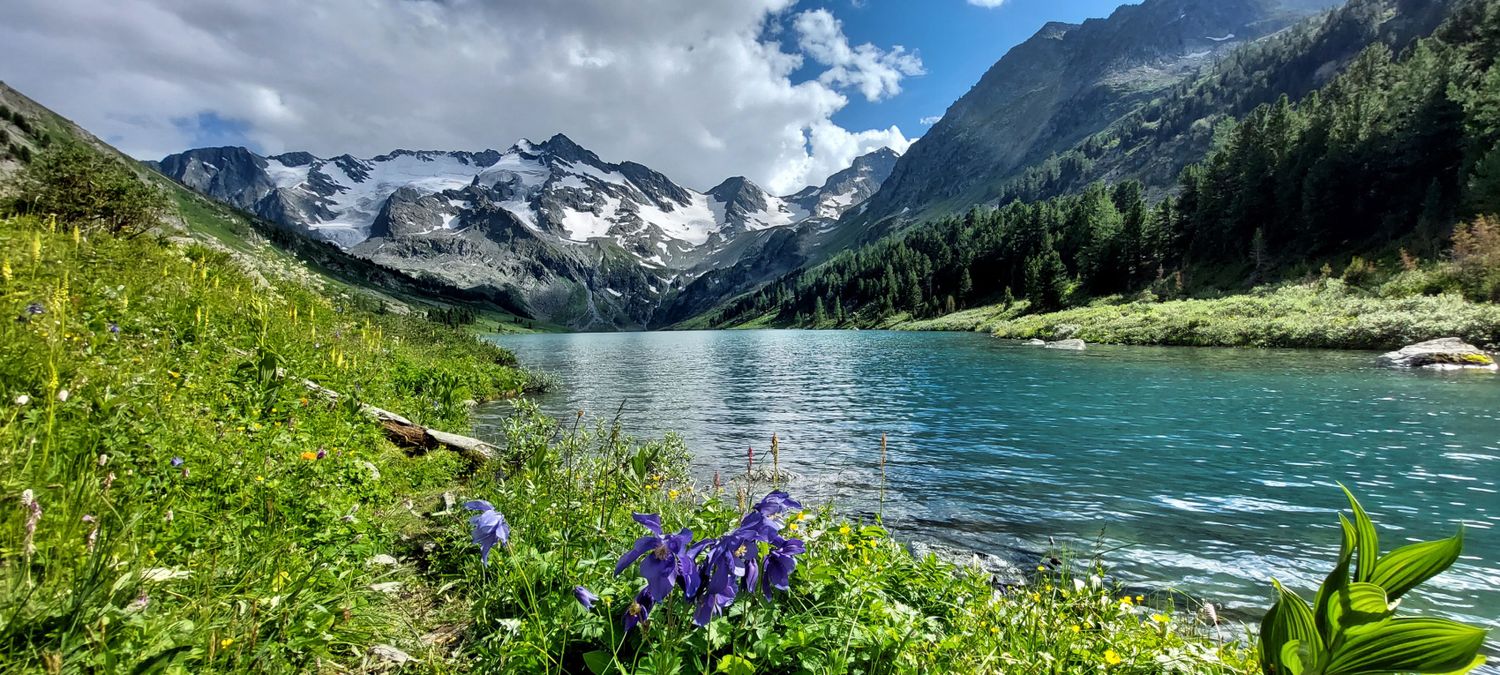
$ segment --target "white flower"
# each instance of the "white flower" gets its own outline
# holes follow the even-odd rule
[[[17,406],[24,406],[30,403],[30,396],[23,394],[16,397],[14,401]]]
[[[57,397],[60,402],[66,402],[70,396],[70,392],[66,389],[63,389],[58,392]]]

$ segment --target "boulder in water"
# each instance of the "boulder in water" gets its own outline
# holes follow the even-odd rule
[[[1023,343],[1028,346],[1045,346],[1046,342],[1040,339],[1033,338]]]
[[[1076,339],[1068,339],[1045,343],[1045,347],[1049,349],[1074,350],[1082,351],[1086,349],[1086,344],[1084,340]]]
[[[1384,354],[1379,359],[1384,363],[1393,367],[1410,368],[1457,369],[1465,368],[1488,369],[1493,370],[1497,368],[1495,359],[1484,351],[1455,337],[1432,340],[1407,346],[1399,350]]]

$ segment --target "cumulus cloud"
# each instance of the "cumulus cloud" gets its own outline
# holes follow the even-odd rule
[[[858,153],[886,145],[904,150],[909,141],[899,129],[847,130],[830,121],[848,102],[845,91],[876,101],[898,94],[902,79],[923,72],[919,57],[899,47],[850,46],[837,20],[825,10],[790,14],[791,0],[631,0],[323,0],[312,4],[299,0],[8,0],[0,10],[0,58],[8,82],[136,156],[154,159],[210,139],[241,139],[269,153],[292,150],[368,156],[398,148],[500,149],[523,137],[540,140],[560,131],[611,161],[639,161],[693,187],[708,187],[729,175],[743,174],[777,192],[790,192],[843,167]],[[775,34],[787,22],[796,29],[797,50],[784,50]],[[793,74],[814,63],[817,77],[803,81]]]
[[[819,77],[819,81],[835,87],[854,86],[867,100],[876,101],[901,93],[900,81],[905,77],[919,75],[925,73],[920,57],[898,45],[887,51],[867,43],[852,48],[843,32],[841,23],[826,8],[799,13],[794,22],[799,46],[818,63],[828,67]]]
[[[923,117],[919,121],[919,123],[924,126],[930,126],[936,123],[942,119],[943,116],[937,115]]]

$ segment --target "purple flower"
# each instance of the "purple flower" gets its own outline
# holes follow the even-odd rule
[[[44,306],[38,302],[32,302],[27,306],[26,311],[29,314],[34,316],[43,314],[45,311]]]
[[[170,463],[174,467],[179,467],[183,465],[184,461],[180,456],[172,458]]]
[[[762,577],[762,589],[767,600],[771,598],[773,588],[784,591],[789,589],[790,576],[795,569],[796,563],[795,556],[805,552],[804,542],[799,539],[785,539],[778,542],[772,542],[774,547],[767,555],[764,564],[764,573]]]
[[[626,609],[624,620],[624,628],[627,633],[638,624],[643,624],[648,621],[650,612],[655,603],[650,594],[648,589],[643,589]]]
[[[112,334],[120,334],[120,328],[117,323],[113,322],[108,322],[108,332]]]
[[[600,598],[584,586],[578,585],[573,588],[574,595],[580,605],[587,610],[592,610],[594,604]]]
[[[759,572],[758,549],[758,533],[743,528],[717,539],[705,562],[708,580],[698,601],[698,606],[694,614],[694,624],[704,626],[734,602],[743,581],[746,588],[753,588]]]
[[[320,447],[316,453],[316,458],[320,460],[326,458],[328,454],[326,450]]]
[[[489,555],[496,542],[507,546],[510,532],[509,526],[503,515],[488,502],[483,500],[475,500],[464,503],[464,507],[469,510],[482,512],[470,518],[469,522],[473,527],[472,537],[474,542],[482,548],[481,560],[483,564],[487,564]]]
[[[692,597],[696,594],[700,581],[696,560],[698,553],[711,542],[707,540],[691,546],[692,530],[685,528],[675,535],[664,535],[659,515],[635,513],[632,517],[651,532],[636,541],[632,548],[621,557],[615,569],[616,576],[639,559],[639,572],[647,581],[647,589],[654,602],[660,602],[669,595],[673,587],[680,582],[687,597]]]
[[[803,507],[799,502],[791,498],[787,492],[777,490],[770,493],[752,508],[766,518],[773,518],[791,510],[799,510]]]

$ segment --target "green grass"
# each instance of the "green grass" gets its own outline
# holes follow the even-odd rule
[[[989,332],[1005,338],[1050,338],[1058,325],[1078,326],[1077,338],[1100,343],[1216,346],[1387,349],[1434,338],[1455,336],[1480,346],[1500,343],[1500,306],[1467,301],[1459,294],[1435,286],[1430,272],[1407,272],[1373,289],[1357,289],[1335,279],[1261,287],[1250,293],[1219,298],[1157,301],[1109,297],[1084,306],[1051,313],[1027,314],[1024,301],[1008,308],[998,305],[967,310],[935,319],[902,323],[899,328],[914,330],[963,330]]]

